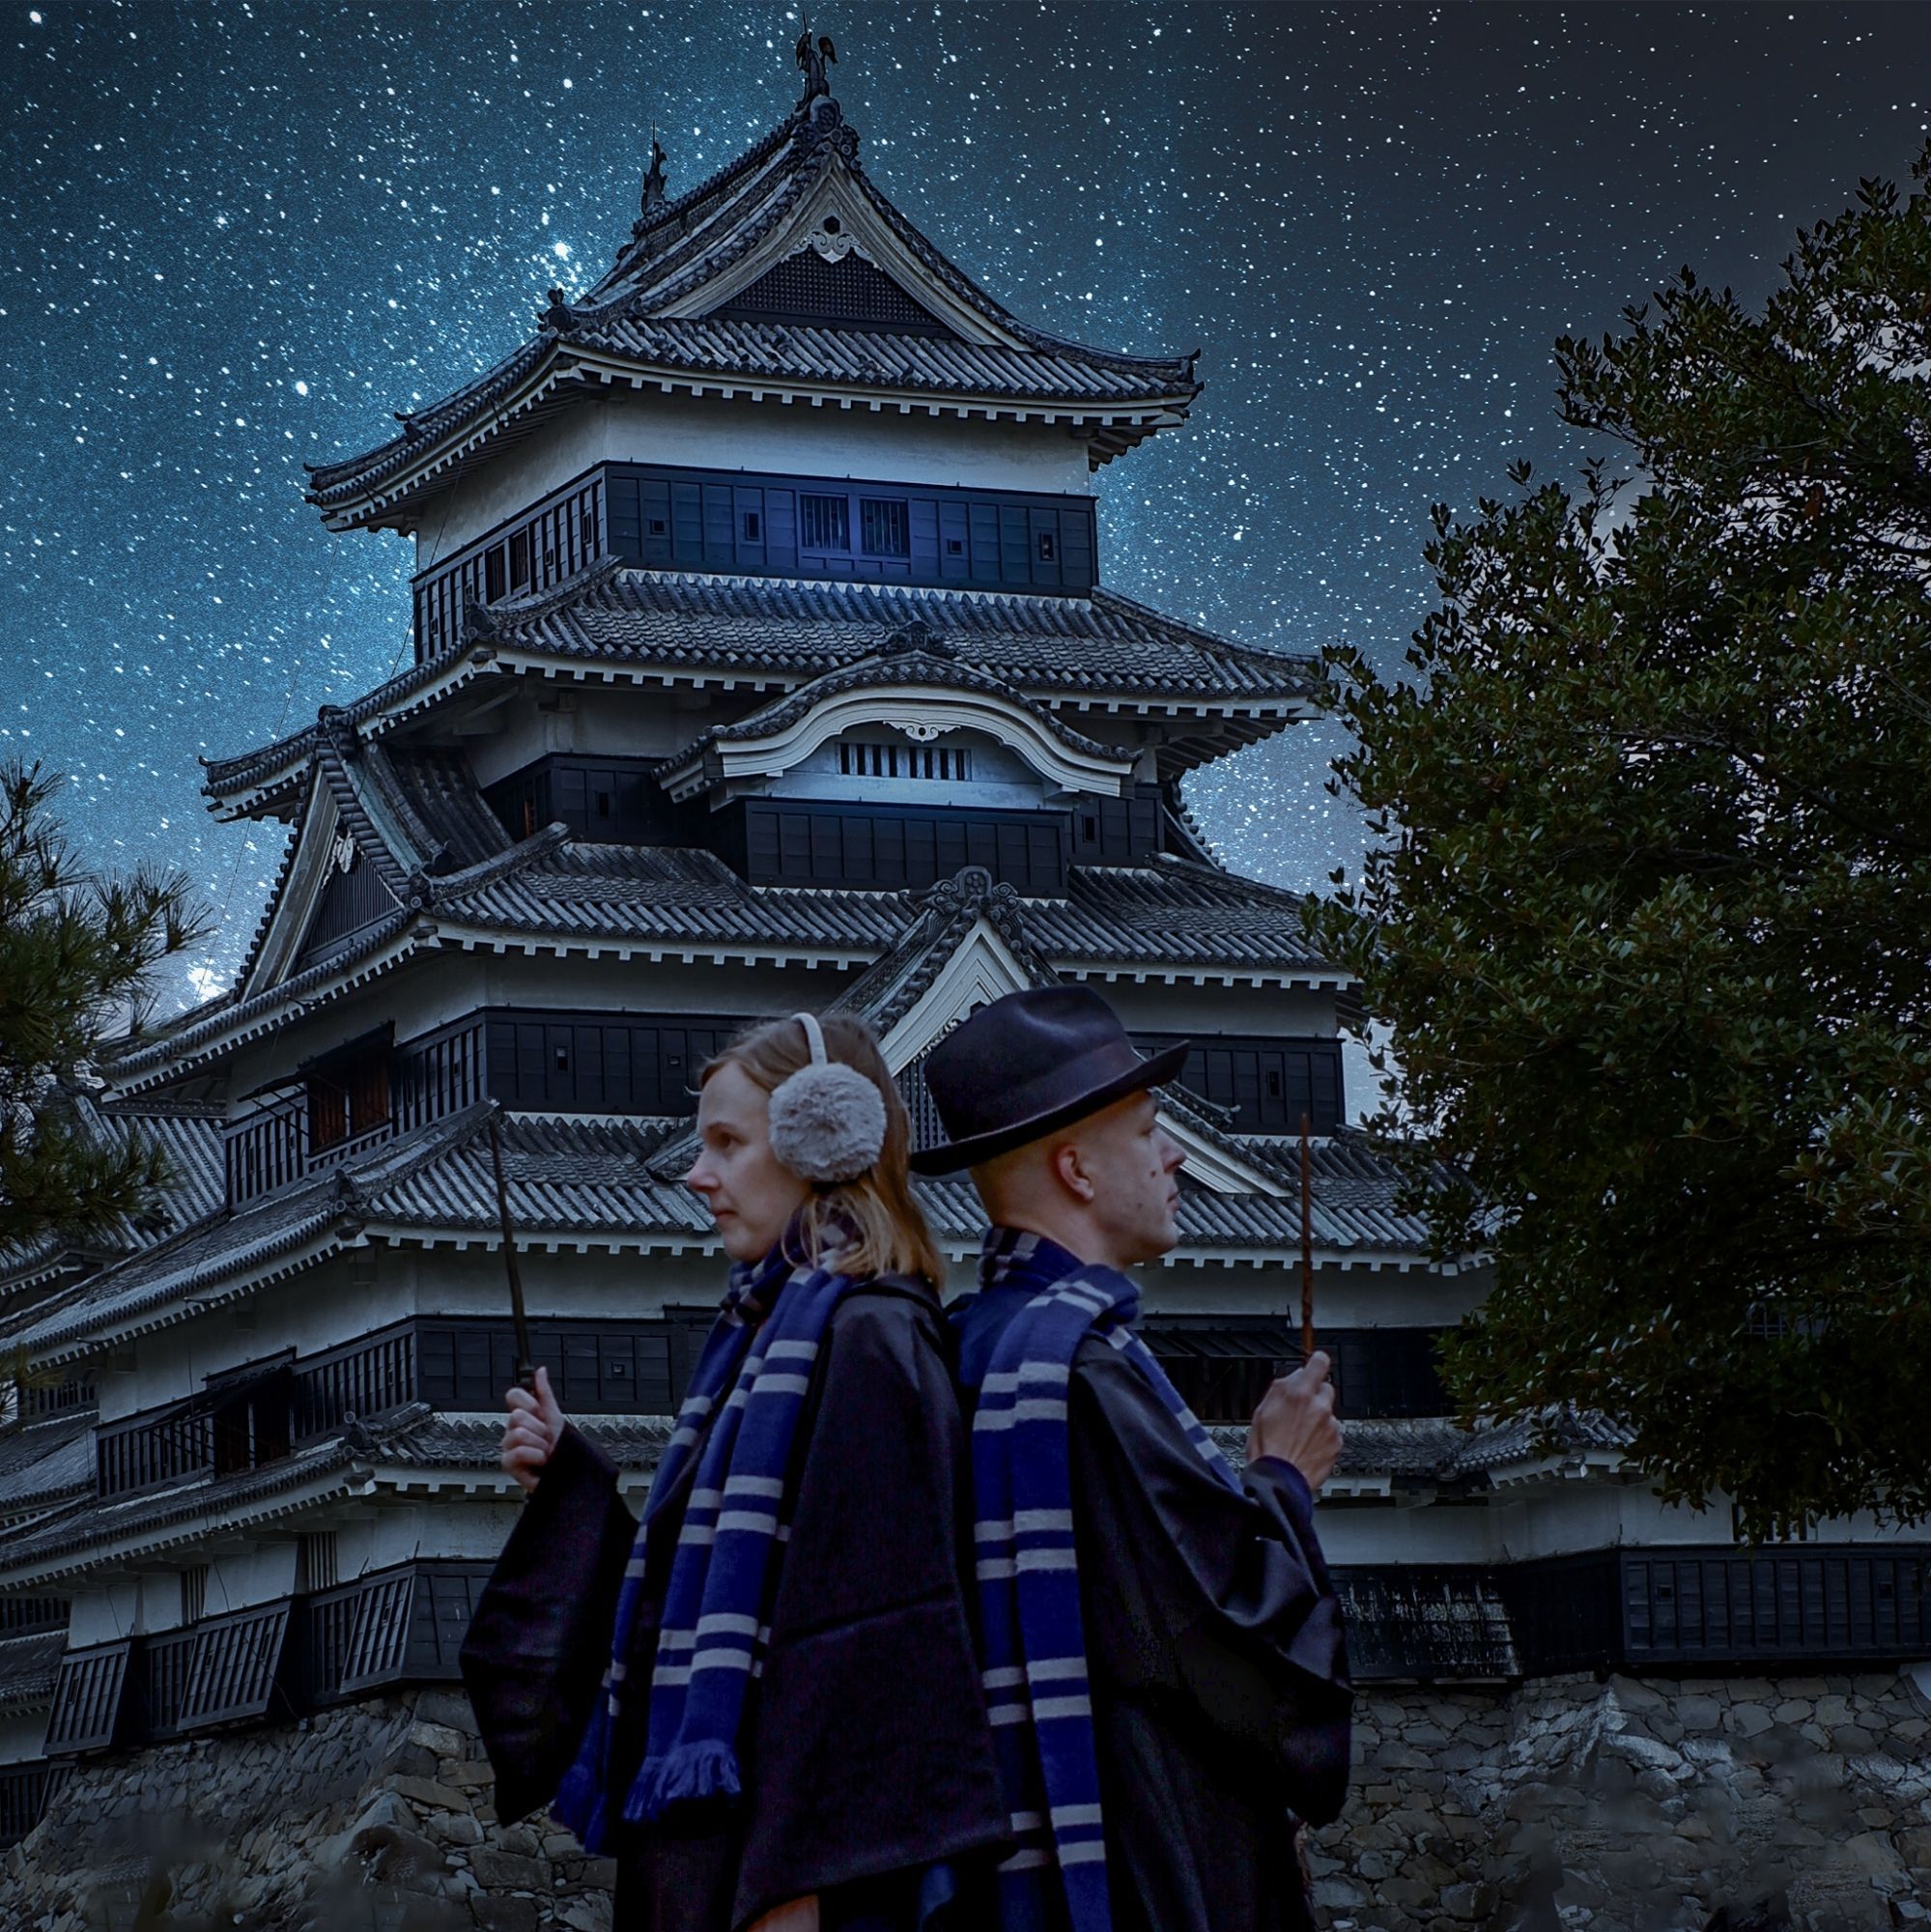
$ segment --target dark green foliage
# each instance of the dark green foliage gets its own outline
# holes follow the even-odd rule
[[[1557,344],[1563,417],[1622,443],[1635,486],[1597,465],[1575,495],[1514,472],[1519,494],[1461,524],[1439,508],[1429,554],[1441,599],[1407,653],[1415,682],[1383,682],[1355,651],[1329,652],[1324,697],[1358,736],[1338,776],[1368,809],[1376,841],[1357,883],[1308,913],[1317,937],[1358,969],[1402,1067],[1402,1102],[1375,1124],[1403,1141],[1419,1176],[1442,1157],[1468,1182],[1433,1192],[1431,1221],[1443,1250],[1486,1243],[1496,1258],[1495,1293],[1451,1354],[1451,1380],[1469,1407],[1514,1414],[1566,1402],[1625,1416],[1638,1432],[1636,1454],[1671,1495],[1728,1491],[1754,1530],[1875,1504],[1918,1519],[1931,1505],[1931,212],[1928,148],[1914,195],[1866,182],[1854,209],[1805,234],[1761,317],[1685,271],[1615,338]]]
[[[146,1208],[166,1175],[161,1153],[130,1136],[107,1142],[79,1123],[71,1097],[105,1038],[142,1018],[159,961],[192,944],[204,933],[183,880],[140,873],[128,881],[100,880],[75,865],[46,809],[58,782],[32,765],[0,767],[0,1247],[29,1242],[58,1229],[83,1236]]]

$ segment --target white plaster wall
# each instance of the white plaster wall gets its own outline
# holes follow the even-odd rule
[[[1207,1033],[1237,1033],[1330,1038],[1339,1033],[1333,992],[1290,990],[1247,986],[1224,987],[1172,986],[1118,981],[1097,988],[1130,1031],[1166,1034]]]
[[[140,1583],[132,1577],[76,1585],[70,1604],[69,1647],[75,1649],[119,1640],[138,1632],[142,1627],[140,1618],[142,1592]]]
[[[203,1614],[210,1618],[287,1598],[294,1593],[297,1581],[298,1550],[292,1533],[271,1533],[257,1542],[250,1537],[241,1547],[218,1541],[211,1561]]]
[[[467,473],[446,497],[424,505],[416,534],[417,571],[428,568],[599,462],[614,460],[734,470],[1083,496],[1093,491],[1085,444],[1062,425],[996,423],[880,409],[623,391],[585,399],[564,409],[524,441]]]
[[[1415,1505],[1338,1500],[1317,1504],[1317,1526],[1324,1555],[1330,1564],[1351,1566],[1394,1564],[1477,1563],[1494,1561],[1500,1552],[1499,1528],[1491,1510],[1482,1505]]]
[[[591,687],[558,690],[550,708],[531,691],[518,691],[512,698],[456,723],[455,729],[480,784],[486,787],[551,753],[617,757],[666,757],[678,751],[714,724],[739,717],[757,700],[752,696],[722,696],[710,691],[635,691]]]
[[[208,1375],[294,1349],[302,1356],[355,1339],[412,1312],[414,1290],[412,1256],[396,1266],[393,1256],[372,1246],[350,1254],[333,1254],[306,1271],[262,1287],[244,1301],[206,1310],[171,1327],[138,1339],[123,1356],[131,1354],[132,1366],[101,1379],[99,1411],[104,1422],[200,1391]]]
[[[1314,1274],[1317,1328],[1435,1325],[1456,1321],[1479,1297],[1487,1278],[1474,1271],[1446,1278],[1421,1270],[1337,1266],[1318,1264]],[[1181,1256],[1136,1269],[1149,1313],[1202,1314],[1232,1312],[1279,1316],[1298,1323],[1300,1311],[1299,1263],[1280,1257],[1261,1265],[1206,1262],[1197,1264]]]
[[[37,1710],[0,1718],[0,1765],[14,1765],[34,1761],[43,1755],[49,1711]]]

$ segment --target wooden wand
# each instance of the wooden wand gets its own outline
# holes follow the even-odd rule
[[[488,1122],[503,1252],[513,1313],[517,1357],[516,1374],[519,1386],[534,1392],[535,1375],[525,1306],[505,1183],[499,1125],[500,1105],[495,1107]]]
[[[1303,1362],[1310,1360],[1315,1350],[1312,1228],[1311,1122],[1309,1115],[1304,1112],[1301,1119],[1300,1205],[1301,1271],[1301,1317]]]

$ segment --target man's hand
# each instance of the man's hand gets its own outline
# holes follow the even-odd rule
[[[1334,1391],[1328,1380],[1329,1357],[1318,1350],[1300,1369],[1272,1382],[1251,1419],[1246,1449],[1248,1463],[1269,1456],[1292,1463],[1307,1481],[1310,1491],[1318,1492],[1333,1470],[1340,1451],[1343,1431],[1334,1414]]]
[[[534,1492],[543,1467],[560,1437],[566,1421],[551,1389],[546,1367],[535,1370],[535,1392],[517,1386],[506,1391],[505,1401],[510,1416],[502,1436],[499,1459],[500,1466],[527,1492]]]

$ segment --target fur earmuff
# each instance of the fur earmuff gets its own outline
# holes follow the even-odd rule
[[[782,1164],[803,1178],[820,1183],[855,1179],[875,1164],[883,1149],[887,1123],[885,1102],[871,1079],[854,1067],[828,1060],[815,1015],[798,1014],[811,1048],[811,1062],[781,1082],[770,1095],[769,1133],[772,1151]]]

